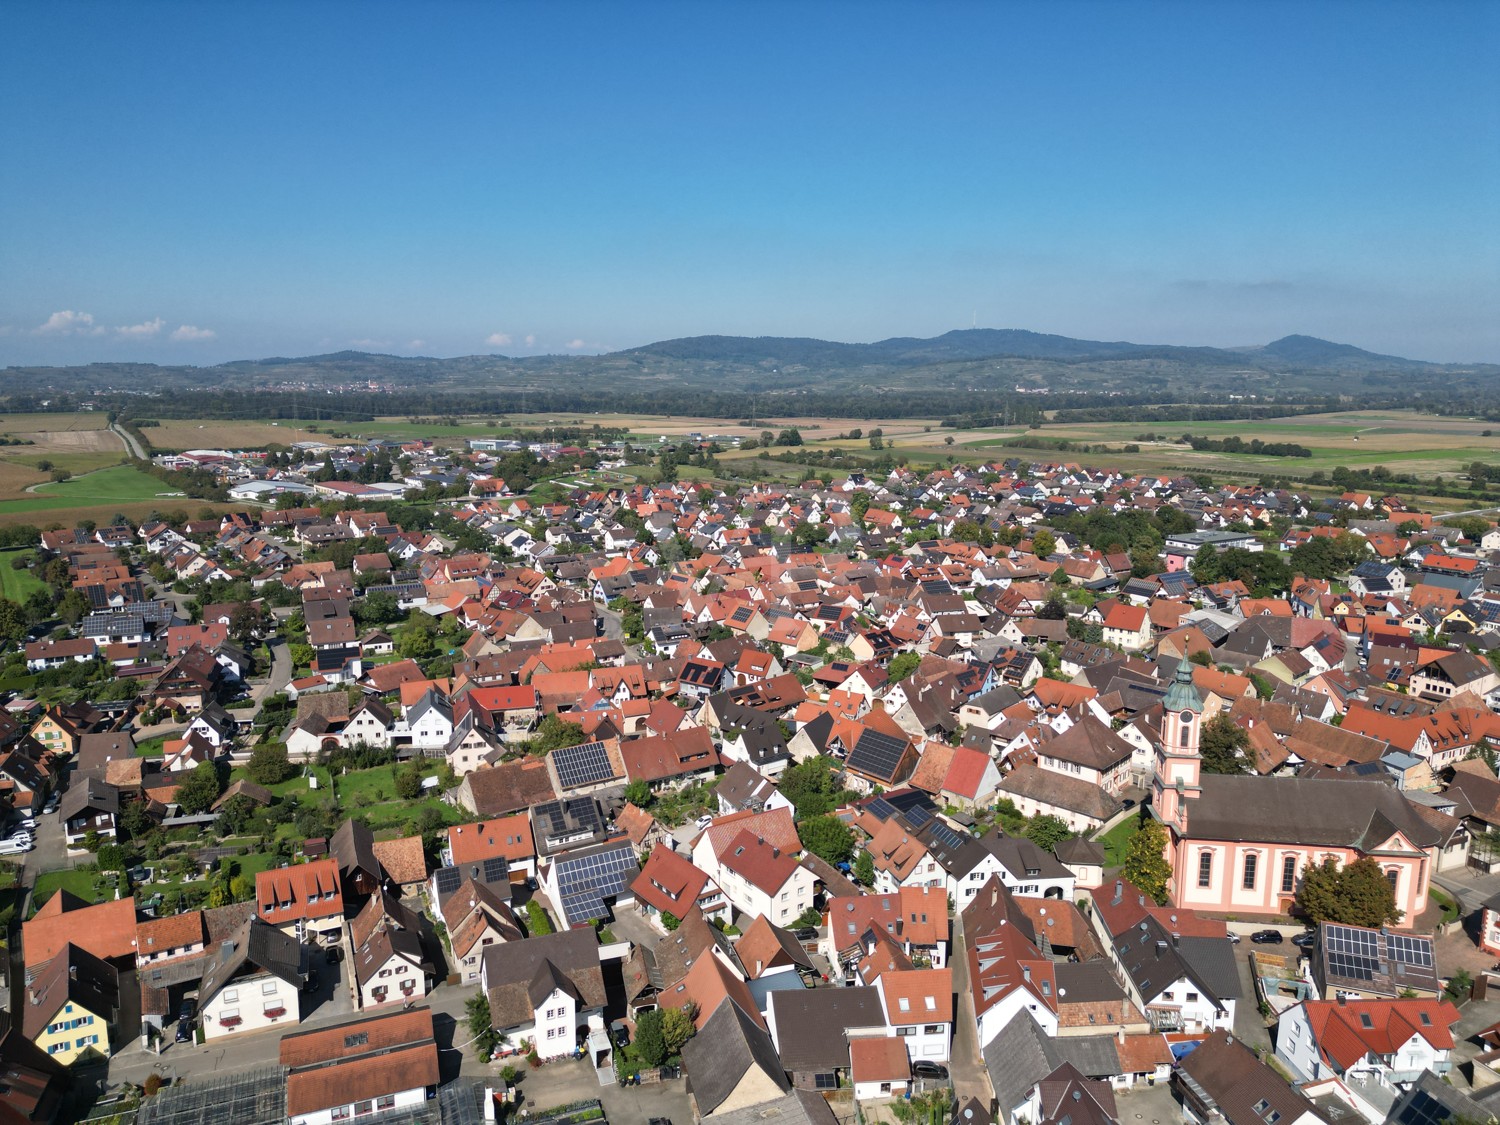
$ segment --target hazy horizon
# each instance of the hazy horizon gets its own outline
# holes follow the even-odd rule
[[[198,364],[356,349],[397,354],[590,354],[691,335],[775,335],[862,342],[992,324],[1095,340],[1236,347],[1303,333],[1376,352],[1439,362],[1500,362],[1500,71],[1500,5],[1479,2],[1270,4],[910,2],[734,5],[452,2],[420,9],[389,3],[206,5],[163,0],[114,5],[16,0],[0,50],[0,140],[11,157],[0,169],[0,365],[148,362]]]

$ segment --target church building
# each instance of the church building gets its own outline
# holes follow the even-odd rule
[[[1290,913],[1302,872],[1332,855],[1343,866],[1367,856],[1375,859],[1392,883],[1403,926],[1411,926],[1426,907],[1428,888],[1443,834],[1393,787],[1377,781],[1221,775],[1202,772],[1199,751],[1204,702],[1193,682],[1192,665],[1184,659],[1165,697],[1151,807],[1168,832],[1168,856],[1172,869],[1169,891],[1175,905],[1219,913],[1274,915]]]

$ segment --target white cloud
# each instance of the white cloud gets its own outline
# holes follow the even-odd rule
[[[373,348],[377,349],[384,348],[388,348],[392,346],[391,341],[363,338],[361,339],[353,339],[349,341],[349,345],[354,348],[369,349]]]
[[[41,325],[35,330],[37,334],[56,335],[100,335],[106,330],[101,326],[95,326],[93,314],[70,310],[56,311]]]
[[[571,350],[577,350],[586,347],[586,344],[584,340],[580,338],[576,338],[567,343],[566,347]]]
[[[414,339],[409,341],[407,347],[411,350],[421,349],[427,341],[421,339]]]
[[[171,333],[171,339],[175,341],[199,341],[213,339],[216,334],[214,330],[188,325],[182,325]]]
[[[115,330],[120,336],[128,338],[141,338],[153,336],[160,332],[166,322],[162,318],[158,317],[137,325],[129,326],[119,326]]]
[[[487,337],[486,344],[492,347],[505,347],[510,345],[514,342],[512,336],[506,333],[496,332]]]
[[[536,336],[533,334],[527,334],[524,339],[524,343],[528,348],[536,346]]]

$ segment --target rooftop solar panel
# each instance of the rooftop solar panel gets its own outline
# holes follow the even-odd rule
[[[867,729],[861,735],[849,756],[849,767],[876,778],[892,781],[909,744],[904,740]]]
[[[552,752],[554,765],[561,785],[565,788],[574,788],[606,781],[616,777],[613,765],[602,742],[591,742],[571,747],[558,748]]]

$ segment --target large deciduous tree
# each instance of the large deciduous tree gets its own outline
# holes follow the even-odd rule
[[[1167,902],[1167,890],[1173,870],[1166,856],[1167,836],[1165,828],[1156,820],[1146,819],[1130,842],[1122,870],[1124,877],[1145,893],[1149,894],[1159,906]]]

